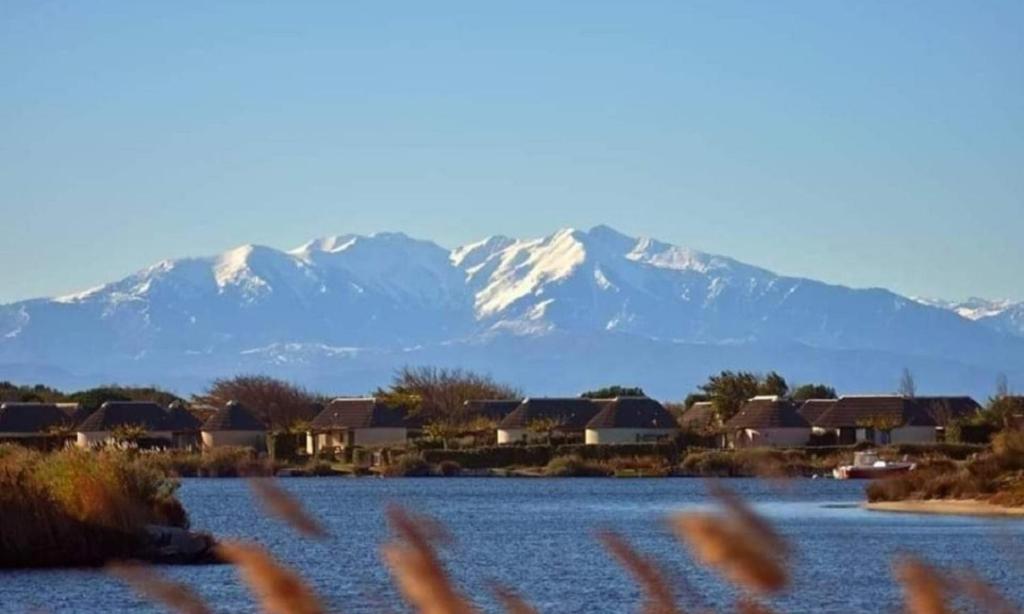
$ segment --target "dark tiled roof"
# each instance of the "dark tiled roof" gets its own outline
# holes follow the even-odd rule
[[[556,430],[571,431],[583,431],[587,424],[610,400],[595,400],[576,397],[569,398],[525,398],[520,405],[499,423],[498,428],[503,429],[526,428],[536,419],[554,419],[562,422]]]
[[[715,419],[715,415],[713,403],[709,401],[695,402],[690,408],[685,410],[680,418],[680,424],[685,427],[692,428],[703,428],[712,424]]]
[[[266,427],[251,411],[241,404],[235,401],[230,401],[211,416],[202,424],[202,431],[206,432],[217,431],[265,431]]]
[[[864,422],[876,418],[883,418],[896,421],[905,426],[935,426],[946,423],[947,419],[965,417],[981,409],[971,397],[918,397],[910,398],[892,395],[879,395],[877,396],[844,396],[837,400],[832,408],[822,414],[814,421],[814,425],[823,428],[850,428],[862,426]]]
[[[164,431],[171,430],[170,413],[159,405],[151,402],[120,402],[108,401],[103,404],[77,427],[78,432],[101,432],[110,431],[120,426],[129,425],[139,426],[151,431]]]
[[[809,423],[816,426],[816,422],[820,416],[835,406],[836,399],[810,399],[803,402],[798,411]]]
[[[400,409],[389,407],[373,398],[349,398],[334,400],[313,419],[311,425],[312,429],[351,429],[374,428],[397,428],[406,426],[403,413]]]
[[[0,407],[0,433],[45,433],[48,429],[59,426],[73,426],[72,417],[53,404],[35,403],[3,403]]]
[[[186,432],[199,431],[202,422],[195,416],[179,402],[175,402],[168,408],[169,418],[169,430],[176,432]]]
[[[744,404],[736,415],[726,422],[726,426],[730,429],[802,428],[810,428],[809,423],[798,413],[796,404],[790,401],[776,398],[755,398]]]
[[[586,429],[609,429],[614,428],[647,429],[658,429],[677,428],[677,423],[671,414],[658,402],[647,397],[617,397],[603,407],[586,425]]]
[[[492,420],[496,420],[500,421],[517,408],[521,404],[521,400],[517,399],[509,400],[470,400],[465,402],[464,406],[468,414],[476,416],[482,416]]]

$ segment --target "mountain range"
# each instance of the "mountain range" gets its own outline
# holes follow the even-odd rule
[[[120,280],[76,294],[0,305],[0,378],[72,387],[113,382],[158,384],[184,393],[199,390],[215,377],[241,373],[268,373],[334,393],[363,393],[387,382],[394,368],[407,364],[458,366],[484,371],[534,394],[569,394],[604,384],[638,385],[663,398],[680,398],[710,374],[722,369],[778,370],[795,382],[826,381],[846,392],[892,392],[905,366],[915,374],[920,391],[988,394],[999,372],[1024,382],[1024,304],[973,299],[964,303],[908,298],[881,288],[857,289],[778,274],[742,262],[646,238],[630,237],[604,225],[587,230],[564,229],[542,238],[525,240],[496,236],[452,250],[396,232],[319,238],[289,251],[248,244],[211,257],[165,260]]]

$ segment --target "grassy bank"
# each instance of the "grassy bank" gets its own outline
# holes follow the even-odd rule
[[[868,486],[867,493],[869,502],[929,500],[977,500],[1000,506],[1017,507],[1024,506],[1024,431],[1004,431],[994,438],[992,448],[962,461],[940,458],[934,458],[922,462],[916,470],[884,480],[874,482]]]
[[[0,451],[0,567],[96,565],[110,559],[134,556],[142,546],[147,524],[184,528],[188,526],[187,514],[175,496],[176,483],[146,462],[125,452],[115,451],[89,452],[73,449],[47,454],[31,451],[15,446],[3,445]]]

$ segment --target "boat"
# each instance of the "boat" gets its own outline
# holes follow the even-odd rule
[[[880,459],[876,451],[860,451],[854,453],[854,462],[850,465],[840,465],[833,470],[833,476],[837,479],[878,479],[888,477],[913,470],[917,464],[907,461],[906,457],[901,461],[887,461]]]

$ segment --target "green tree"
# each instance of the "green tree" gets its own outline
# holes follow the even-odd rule
[[[579,396],[583,398],[602,399],[621,397],[631,397],[646,396],[642,388],[638,387],[630,387],[618,385],[614,385],[584,392]]]
[[[716,375],[710,376],[707,382],[698,388],[711,400],[719,422],[725,422],[736,414],[745,402],[758,394],[761,388],[760,378],[754,373],[740,371],[736,372],[726,370]]]
[[[762,395],[771,395],[781,397],[785,397],[789,390],[787,382],[781,375],[773,370],[762,378],[758,386],[758,393]]]
[[[792,391],[791,398],[797,402],[801,402],[812,399],[836,399],[837,395],[836,391],[833,387],[823,384],[805,384],[797,387]]]
[[[708,394],[702,393],[689,393],[685,398],[683,404],[684,409],[689,409],[695,404],[699,402],[707,402],[711,400],[711,398]]]

